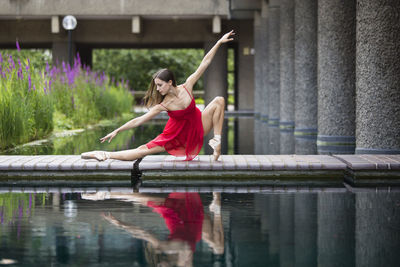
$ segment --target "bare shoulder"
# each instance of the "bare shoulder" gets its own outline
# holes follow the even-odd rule
[[[193,90],[193,85],[191,83],[187,82],[184,83],[178,86],[182,86],[182,89],[186,89],[187,90],[191,93]]]

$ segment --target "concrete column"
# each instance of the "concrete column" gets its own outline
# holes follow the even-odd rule
[[[318,194],[318,266],[338,266],[351,267],[355,266],[355,256],[354,252],[355,238],[355,199],[353,194],[347,193],[325,193],[327,192]]]
[[[362,267],[377,266],[397,266],[400,261],[400,256],[399,252],[400,244],[400,233],[399,229],[400,221],[399,205],[400,201],[400,193],[356,193],[356,242],[355,246],[356,266]]]
[[[399,19],[400,1],[372,0],[357,0],[357,23],[356,30],[357,34],[356,55],[356,127],[356,153],[400,154],[400,148],[400,75],[400,26]]]
[[[60,64],[63,62],[68,63],[69,59],[68,58],[68,42],[66,41],[56,41],[58,42],[53,42],[52,47],[52,56],[53,64]],[[76,47],[75,43],[72,43],[72,55],[76,55]]]
[[[220,46],[211,63],[203,75],[204,79],[204,97],[205,105],[208,105],[215,97],[220,96],[224,97],[227,103],[227,44]],[[222,139],[221,141],[222,145],[222,154],[227,154],[227,133],[228,127],[226,119],[223,126]],[[203,146],[206,154],[212,154],[212,150],[208,143],[209,139],[213,138],[213,130],[211,130],[209,134],[204,138],[204,142]],[[215,40],[211,40],[205,43],[205,54],[216,44],[217,38]]]
[[[268,114],[269,138],[270,154],[280,154],[280,133],[279,128],[280,106],[280,9],[280,0],[271,0],[268,9],[268,24],[269,40],[268,61],[269,65],[268,78],[268,97],[269,107]]]
[[[263,83],[262,71],[263,61],[263,54],[261,33],[261,13],[256,11],[254,14],[254,33],[253,37],[254,41],[254,49],[255,53],[254,62],[254,111],[255,115],[259,118],[261,114],[261,110],[262,104],[261,100]]]
[[[225,44],[220,46],[211,63],[203,75],[204,79],[204,97],[205,105],[208,105],[215,97],[220,96],[224,97],[227,101],[227,45]],[[208,41],[204,44],[205,54],[215,45],[217,39]]]
[[[290,266],[294,266],[295,257],[294,256],[294,194],[281,194],[280,197],[280,225],[279,229],[280,233],[280,267]]]
[[[294,97],[294,24],[294,0],[281,0],[280,17],[280,120],[279,124],[280,132],[280,154],[292,154],[295,152],[294,133],[294,108],[295,104]]]
[[[316,154],[317,123],[317,43],[317,0],[295,0],[295,134],[296,141],[295,154]]]
[[[254,69],[250,66],[254,66],[254,57],[251,52],[251,48],[255,46],[252,37],[254,36],[252,24],[252,20],[243,20],[239,25],[238,32],[241,32],[234,38],[238,44],[238,53],[236,53],[237,58],[236,61],[237,87],[237,99],[235,99],[236,107],[240,110],[247,110],[254,111]]]
[[[263,0],[261,8],[261,23],[260,27],[261,49],[260,54],[262,63],[261,72],[260,105],[261,105],[260,112],[261,112],[260,119],[261,120],[260,127],[260,133],[256,133],[260,135],[260,144],[262,152],[261,154],[270,154],[269,137],[268,124],[269,102],[268,88],[269,88],[268,82],[269,78],[268,74],[269,68],[268,58],[269,44],[268,15],[268,5],[266,0]]]
[[[319,154],[339,153],[342,154],[354,154],[355,145],[355,75],[356,9],[356,0],[343,1],[337,0],[320,0],[318,6],[318,134],[317,145]]]
[[[296,194],[294,197],[294,226],[295,228],[294,233],[295,261],[294,266],[300,267],[317,266],[317,233],[318,229],[317,220],[317,194]]]
[[[237,151],[235,151],[235,153],[240,154],[254,154],[254,137],[255,121],[253,117],[240,117],[235,120],[235,122],[238,125],[234,127],[237,129],[237,134],[236,132],[235,138],[237,138],[238,142],[234,142],[237,144]]]

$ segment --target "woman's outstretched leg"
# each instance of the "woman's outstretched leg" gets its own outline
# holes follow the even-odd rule
[[[221,153],[221,138],[224,119],[225,105],[225,99],[222,97],[216,97],[211,103],[206,106],[202,113],[202,120],[204,132],[204,135],[206,135],[213,129],[214,134],[214,138],[209,141],[209,145],[214,149],[214,160],[218,160]]]
[[[166,151],[163,147],[159,146],[154,147],[150,149],[145,145],[142,145],[135,149],[120,151],[113,152],[101,151],[95,151],[83,153],[81,154],[81,158],[84,159],[96,159],[100,161],[102,161],[108,159],[115,159],[127,161],[131,161],[135,160],[139,158],[142,158],[147,155],[159,153]]]

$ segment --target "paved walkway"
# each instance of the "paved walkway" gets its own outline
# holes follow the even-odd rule
[[[327,182],[342,182],[347,179],[350,183],[369,184],[400,184],[400,155],[336,155],[332,156],[324,155],[222,155],[219,161],[214,162],[211,156],[201,155],[189,162],[172,156],[154,155],[145,157],[138,165],[138,171],[143,172],[143,180],[164,183],[174,180],[189,180],[191,184],[202,183],[206,180],[212,184],[216,179],[228,181],[233,184],[255,184],[288,181],[295,183],[314,182],[320,181]],[[119,177],[125,180],[127,175],[131,176],[135,161],[127,161],[109,160],[102,162],[94,160],[83,160],[77,155],[44,155],[42,156],[0,156],[0,181],[24,179],[50,179],[54,180],[74,177],[80,179],[110,179],[111,174],[115,180]]]

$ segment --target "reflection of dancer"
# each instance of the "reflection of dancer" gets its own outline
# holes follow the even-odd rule
[[[152,154],[166,151],[175,156],[186,156],[186,160],[191,160],[198,155],[203,143],[203,136],[208,134],[214,128],[214,138],[209,141],[209,145],[214,149],[214,160],[218,160],[221,153],[221,138],[224,115],[225,101],[223,97],[217,97],[201,112],[195,105],[193,94],[193,87],[212,61],[218,49],[222,44],[233,40],[232,36],[235,32],[231,31],[223,36],[212,48],[203,59],[197,70],[187,78],[184,84],[177,85],[173,73],[167,69],[163,69],[154,74],[151,84],[146,94],[145,99],[146,106],[150,108],[149,112],[126,123],[122,126],[100,139],[102,143],[107,140],[110,142],[119,132],[137,127],[163,111],[168,111],[169,119],[162,134],[158,136],[150,142],[135,149],[115,152],[97,151],[82,153],[81,156],[84,159],[96,159],[100,161],[108,159],[133,160]]]
[[[196,243],[202,238],[212,249],[214,254],[220,255],[224,253],[224,236],[221,216],[220,215],[220,193],[213,193],[213,201],[210,206],[210,210],[214,215],[214,219],[212,223],[209,216],[203,212],[203,206],[199,194],[195,193],[172,193],[166,198],[155,197],[137,193],[130,194],[106,193],[97,193],[95,194],[83,194],[81,198],[94,200],[103,199],[118,199],[125,201],[139,202],[140,204],[149,206],[163,217],[170,234],[167,241],[160,240],[154,235],[145,230],[131,224],[127,224],[117,219],[112,214],[103,214],[103,217],[108,221],[118,227],[125,230],[134,237],[148,242],[147,251],[149,255],[148,260],[162,264],[174,262],[178,266],[191,266],[193,262],[193,252],[195,251]]]

